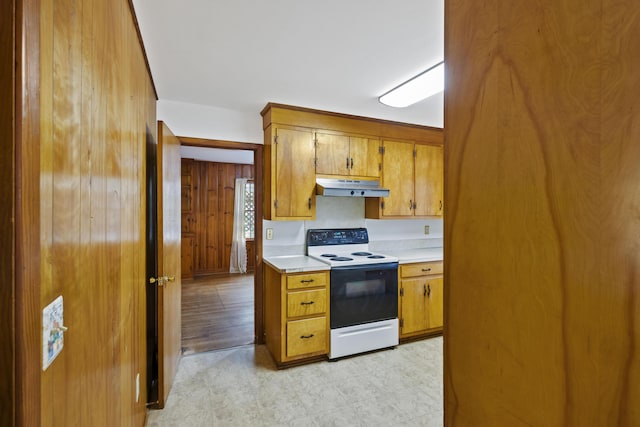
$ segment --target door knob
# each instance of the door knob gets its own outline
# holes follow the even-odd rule
[[[164,277],[160,277],[156,278],[155,277],[151,277],[149,280],[149,283],[152,284],[157,283],[158,286],[163,286],[165,278]]]

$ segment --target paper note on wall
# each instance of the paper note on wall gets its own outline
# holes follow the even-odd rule
[[[43,370],[44,372],[62,350],[64,343],[64,330],[66,330],[63,320],[63,298],[60,296],[53,301],[53,302],[43,309]]]

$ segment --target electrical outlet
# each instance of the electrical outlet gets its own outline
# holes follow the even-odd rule
[[[266,239],[268,240],[272,240],[273,238],[273,229],[271,228],[267,228],[266,231]]]
[[[424,228],[424,234],[427,235],[430,233],[430,227],[429,225],[425,225]]]

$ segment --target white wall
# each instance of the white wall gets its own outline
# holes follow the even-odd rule
[[[386,249],[392,250],[435,247],[443,247],[443,219],[389,220],[373,220],[364,218],[364,198],[332,197],[326,197],[316,196],[316,221],[263,221],[263,250],[264,256],[305,254],[305,245],[306,233],[307,229],[328,228],[349,228],[364,227],[368,229],[371,249],[382,252]],[[266,228],[273,228],[273,240],[266,240]],[[424,225],[429,225],[429,235],[424,235]]]
[[[214,107],[160,99],[157,103],[157,119],[165,122],[175,135],[180,136],[241,142],[263,144],[262,118],[259,111],[254,114],[248,114],[232,110]]]

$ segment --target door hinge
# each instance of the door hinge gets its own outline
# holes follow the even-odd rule
[[[277,144],[278,142],[278,136],[276,135],[274,135],[274,144]]]
[[[417,156],[417,150],[418,149],[414,148],[413,153],[413,157],[416,158]]]
[[[385,152],[385,147],[381,146],[379,148],[379,153],[383,155]]]
[[[383,201],[381,201],[381,209],[385,209],[385,202]]]
[[[400,296],[403,297],[404,295],[404,288],[401,288],[400,291]]]
[[[401,329],[402,328],[404,324],[404,319],[400,319],[399,321],[399,325]]]
[[[317,159],[318,161],[317,157],[315,158],[314,159],[314,167],[318,168],[317,167]]]
[[[278,208],[278,201],[276,200],[274,200],[274,208],[278,209],[276,208]]]
[[[379,171],[383,170],[382,169],[382,165],[383,164],[379,163]]]

